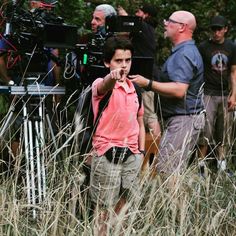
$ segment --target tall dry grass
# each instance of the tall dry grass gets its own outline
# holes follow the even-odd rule
[[[124,235],[164,235],[168,236],[175,235],[236,235],[236,187],[234,178],[229,178],[226,174],[222,173],[218,175],[209,175],[205,180],[199,177],[197,168],[193,165],[182,175],[178,177],[174,188],[170,188],[168,180],[162,181],[157,175],[153,180],[144,175],[140,185],[142,194],[141,200],[137,205],[133,206],[132,201],[126,206],[127,214],[121,214],[116,220],[115,225],[110,222],[110,235],[119,235],[121,229],[123,228]],[[94,228],[94,221],[90,210],[91,206],[89,200],[88,191],[87,187],[82,185],[83,180],[82,163],[77,160],[79,154],[72,154],[73,145],[67,146],[61,151],[61,154],[56,156],[52,153],[47,160],[47,195],[43,202],[34,206],[27,204],[27,201],[24,165],[24,155],[18,156],[18,161],[10,172],[1,174],[0,197],[0,235],[96,235]],[[32,215],[33,208],[37,211],[35,220]],[[125,227],[121,222],[125,221]]]
[[[22,235],[39,236],[84,235],[96,235],[96,230],[94,226],[94,219],[91,213],[91,204],[89,200],[88,187],[83,184],[84,178],[83,165],[77,149],[76,137],[69,124],[56,136],[57,148],[55,149],[51,139],[47,137],[45,146],[46,160],[46,178],[47,194],[42,203],[33,205],[28,203],[27,198],[24,146],[16,158],[12,158],[10,146],[10,141],[1,143],[1,166],[10,167],[8,156],[14,160],[11,168],[1,169],[0,182],[0,235],[15,236]],[[124,235],[158,235],[162,236],[189,235],[204,235],[219,236],[236,235],[236,177],[230,178],[223,172],[219,174],[212,174],[203,179],[199,176],[197,166],[193,163],[186,172],[178,176],[174,187],[169,184],[170,178],[162,180],[158,175],[150,180],[148,173],[142,177],[140,187],[141,193],[141,200],[137,203],[136,199],[132,199],[114,222],[109,221],[109,235],[119,235],[122,230]],[[37,213],[33,218],[33,211]]]

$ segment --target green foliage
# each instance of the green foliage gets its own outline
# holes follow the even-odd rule
[[[90,17],[91,19],[92,11],[92,10],[89,6],[88,8],[88,4],[81,0],[60,0],[59,2],[58,0],[57,13],[64,18],[65,22],[77,25],[79,27],[80,27],[84,26],[85,22],[89,21]]]
[[[209,36],[209,22],[211,18],[215,15],[220,14],[225,16],[229,21],[230,26],[228,36],[232,38],[236,38],[236,4],[235,0],[229,0],[227,1],[223,0],[215,1],[211,0],[207,1],[203,0],[194,1],[180,0],[151,0],[147,1],[144,1],[152,4],[158,8],[158,16],[157,16],[159,23],[156,34],[157,34],[158,56],[159,60],[159,64],[162,64],[168,55],[170,50],[171,46],[169,42],[163,38],[163,19],[168,18],[173,11],[180,10],[187,10],[192,12],[196,16],[197,24],[197,28],[194,34],[194,38],[197,44],[203,40],[207,39]],[[90,21],[93,10],[96,5],[105,2],[111,4],[116,7],[119,5],[123,6],[130,14],[134,14],[137,7],[142,1],[136,0],[95,1],[90,1],[90,4],[88,1],[76,0],[59,0],[58,13],[69,22],[75,24],[81,29],[82,25],[84,30],[84,23]]]

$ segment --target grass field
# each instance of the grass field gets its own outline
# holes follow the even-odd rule
[[[91,207],[88,194],[88,186],[83,185],[84,177],[82,163],[78,154],[73,132],[67,126],[68,130],[62,130],[56,138],[56,149],[50,139],[39,151],[45,153],[46,193],[39,201],[39,191],[37,185],[37,172],[35,176],[35,203],[29,201],[27,182],[27,163],[24,151],[26,147],[22,146],[16,158],[12,158],[10,146],[10,142],[1,143],[0,208],[0,236],[38,236],[87,235],[97,235],[94,226],[94,219],[91,215]],[[147,173],[141,180],[141,197],[138,204],[134,198],[114,222],[108,222],[110,235],[119,235],[122,230],[124,235],[155,235],[165,236],[186,235],[193,236],[197,235],[204,236],[230,236],[236,235],[236,177],[229,178],[224,172],[208,174],[205,180],[199,176],[197,165],[193,163],[183,175],[178,176],[174,187],[170,187],[169,180],[161,181],[158,175],[154,178],[150,179]],[[12,165],[9,164],[9,155]]]
[[[146,175],[142,180],[141,190],[142,192],[141,200],[135,208],[132,204],[127,206],[128,214],[119,216],[115,225],[110,224],[110,235],[119,235],[122,226],[121,222],[125,219],[125,224],[124,235],[217,235],[236,235],[236,179],[228,177],[225,173],[209,175],[205,180],[199,177],[196,167],[193,165],[183,175],[178,177],[177,182],[174,188],[170,188],[168,184],[168,179],[162,183],[157,176],[150,180]],[[25,171],[25,166],[23,158],[19,157],[12,171],[1,175],[0,196],[0,235],[95,235],[93,224],[93,219],[90,215],[90,206],[86,188],[81,184],[83,180],[82,167],[76,160],[77,156],[71,154],[69,150],[67,158],[53,159],[48,158],[46,165],[46,179],[47,191],[45,199],[40,203],[32,205],[27,202]],[[33,210],[36,214],[35,219],[33,216]]]

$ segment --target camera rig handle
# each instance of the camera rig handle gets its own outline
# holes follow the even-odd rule
[[[0,93],[16,95],[35,95],[39,96],[55,94],[65,94],[65,89],[64,87],[56,86],[35,85],[30,85],[26,86],[0,86]]]

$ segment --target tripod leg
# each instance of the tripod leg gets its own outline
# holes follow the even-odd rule
[[[44,150],[45,144],[44,131],[43,127],[44,129],[43,120],[44,122],[43,115],[43,103],[44,99],[42,99],[39,104],[38,110],[39,118],[39,129],[37,133],[38,134],[39,134],[38,138],[39,144],[39,146],[42,151],[41,150],[40,161],[39,163],[41,167],[41,182],[42,190],[41,194],[42,194],[44,200],[46,197],[46,178],[45,161]]]
[[[38,200],[40,204],[42,201],[42,189],[41,185],[42,187],[41,170],[42,172],[41,167],[41,163],[39,162],[41,162],[40,158],[41,160],[40,152],[41,144],[40,146],[41,140],[39,139],[42,139],[38,136],[39,132],[39,125],[37,119],[34,124],[35,126],[35,133],[36,131],[35,140],[35,148],[36,152],[37,168],[38,185]]]
[[[25,150],[26,166],[26,178],[27,190],[27,194],[28,204],[31,204],[31,188],[30,184],[29,167],[29,149],[28,142],[29,144],[28,137],[28,124],[27,126],[28,119],[27,112],[25,104],[24,104],[23,108],[24,122],[24,142]]]
[[[6,131],[11,125],[12,121],[12,117],[14,113],[14,109],[12,108],[11,107],[7,115],[5,116],[7,117],[5,121],[4,119],[4,122],[1,127],[0,130],[0,138],[4,137],[4,135]]]
[[[28,120],[29,136],[29,150],[30,166],[30,170],[31,184],[32,190],[31,188],[32,200],[32,204],[35,205],[36,203],[35,185],[35,173],[34,156],[34,151],[33,138],[33,134],[32,121],[30,120]],[[34,218],[36,218],[36,214],[35,210],[33,210],[33,214]]]
[[[10,106],[8,112],[5,117],[6,117],[6,118],[1,126],[0,131],[0,138],[3,138],[5,134],[5,133],[10,126],[11,128],[12,123],[14,122],[12,118],[15,111],[15,107],[17,99],[17,98],[15,95]]]
[[[35,191],[34,174],[34,170],[33,151],[32,132],[32,125],[30,120],[29,119],[27,111],[26,104],[23,105],[24,125],[24,143],[25,147],[26,167],[26,174],[27,190],[27,194],[28,204],[31,205],[31,204],[35,205]],[[36,212],[34,208],[33,213],[33,218],[36,218]]]

